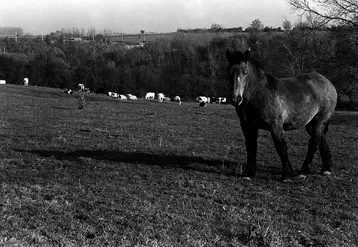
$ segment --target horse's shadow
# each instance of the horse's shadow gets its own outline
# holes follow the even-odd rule
[[[63,161],[68,161],[82,164],[84,159],[88,158],[100,161],[104,161],[117,162],[131,164],[143,164],[153,166],[159,166],[165,168],[173,168],[173,167],[210,173],[226,173],[229,171],[223,171],[223,166],[235,169],[236,163],[231,160],[225,159],[207,159],[202,157],[171,154],[156,154],[141,152],[132,152],[109,150],[81,150],[71,151],[49,150],[24,150],[16,149],[17,152],[25,152],[37,155],[43,157],[53,157],[58,160]]]
[[[175,168],[214,174],[230,176],[236,176],[240,174],[240,168],[243,169],[244,165],[240,167],[237,162],[227,159],[212,159],[195,156],[191,156],[174,154],[166,154],[150,153],[134,151],[98,150],[81,150],[71,151],[49,150],[30,150],[16,149],[13,151],[22,152],[26,152],[46,158],[51,157],[61,161],[68,161],[78,168],[84,166],[88,169],[92,166],[96,166],[99,164],[90,161],[86,162],[85,159],[93,159],[99,161],[107,161],[112,162],[125,163],[129,165],[134,164],[142,164],[152,166],[158,166],[162,168]],[[270,174],[277,177],[281,172],[280,167],[270,166],[266,166],[264,167],[260,167],[260,173],[264,173],[256,177],[265,177]]]

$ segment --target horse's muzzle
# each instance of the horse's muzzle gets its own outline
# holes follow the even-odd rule
[[[234,95],[232,98],[232,103],[234,106],[238,106],[242,103],[243,99],[243,97],[239,95],[235,97]]]

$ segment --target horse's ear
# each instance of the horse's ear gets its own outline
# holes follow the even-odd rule
[[[246,62],[250,59],[251,55],[251,48],[250,47],[245,51],[244,56],[244,61]]]
[[[226,52],[226,57],[229,62],[230,64],[232,60],[232,53],[228,48]]]

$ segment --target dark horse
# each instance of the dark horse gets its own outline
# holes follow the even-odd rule
[[[302,167],[299,173],[303,176],[309,173],[310,169],[309,167],[316,151],[319,147],[322,161],[322,172],[325,176],[331,174],[331,168],[332,164],[331,153],[325,137],[328,130],[328,123],[335,109],[337,100],[337,93],[335,88],[329,80],[322,75],[317,73],[309,73],[297,75],[293,77],[280,79],[265,73],[261,65],[254,59],[250,57],[250,49],[243,53],[239,51],[231,51],[227,50],[226,55],[229,65],[228,69],[230,80],[230,93],[232,98],[232,102],[240,119],[241,127],[244,134],[247,154],[247,165],[241,177],[251,178],[255,175],[257,168],[256,161],[258,129],[262,129],[270,131],[274,144],[276,150],[281,159],[283,171],[281,179],[284,180],[295,175],[288,157],[286,141],[284,135],[286,131],[295,129],[305,127],[310,137],[307,155]]]

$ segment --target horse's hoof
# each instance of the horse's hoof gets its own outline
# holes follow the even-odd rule
[[[296,174],[292,172],[293,173],[290,173],[286,175],[282,175],[281,178],[281,182],[293,182],[297,176],[296,175]]]
[[[327,176],[329,176],[333,173],[330,171],[324,171],[323,170],[322,175]]]
[[[281,182],[285,183],[289,183],[293,182],[293,179],[291,178],[285,178],[281,179]]]
[[[253,178],[255,176],[255,172],[249,171],[245,171],[239,175],[238,176],[238,177],[243,179],[246,180],[250,181],[252,177]]]

